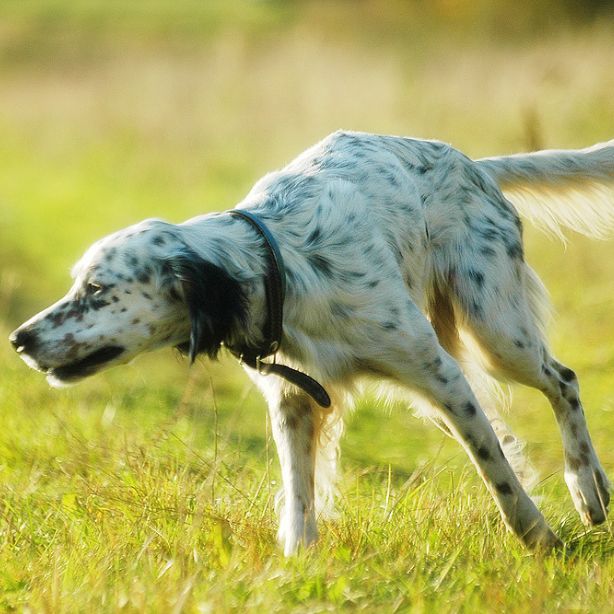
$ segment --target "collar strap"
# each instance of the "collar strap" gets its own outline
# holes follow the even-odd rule
[[[230,211],[229,213],[246,221],[255,229],[265,242],[267,249],[267,269],[265,277],[265,288],[268,316],[264,326],[264,340],[263,347],[257,350],[257,354],[262,358],[275,354],[279,348],[283,334],[283,308],[285,296],[285,285],[286,279],[284,263],[277,243],[265,224],[257,217],[248,211],[235,209]]]
[[[268,312],[263,331],[265,339],[262,348],[242,347],[228,347],[229,351],[243,363],[264,375],[273,374],[280,376],[303,390],[308,394],[322,407],[330,407],[331,401],[327,392],[318,382],[309,376],[293,368],[275,363],[275,355],[280,347],[283,335],[283,309],[286,287],[286,275],[282,256],[276,241],[265,224],[254,214],[246,210],[234,209],[228,212],[232,216],[238,217],[249,223],[257,232],[264,241],[267,248],[267,269],[264,282]],[[273,355],[273,363],[264,363],[263,359]]]

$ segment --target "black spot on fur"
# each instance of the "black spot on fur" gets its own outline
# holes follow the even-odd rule
[[[491,460],[491,455],[487,447],[483,446],[480,446],[477,451],[477,453],[478,457],[486,461]]]
[[[474,269],[469,269],[468,274],[469,278],[481,289],[483,287],[485,280],[484,274],[481,272]]]
[[[492,228],[488,228],[484,229],[480,228],[475,231],[479,236],[488,241],[492,241],[498,238],[500,234],[498,230]]]
[[[571,455],[566,456],[566,463],[567,467],[573,471],[577,471],[582,465],[582,460]]]
[[[469,304],[469,309],[473,317],[480,319],[484,319],[484,313],[483,309],[476,301],[472,301],[470,305]]]
[[[308,259],[309,263],[320,273],[328,277],[332,276],[331,275],[331,265],[328,259],[323,256],[319,254],[309,254]]]
[[[316,227],[310,234],[307,239],[308,244],[309,243],[315,243],[319,238],[321,234],[320,228]]]
[[[472,402],[467,402],[464,409],[466,414],[469,416],[475,416],[477,412],[477,410],[475,406]]]
[[[574,371],[566,367],[560,366],[562,367],[557,367],[558,372],[565,382],[570,382],[576,380],[576,375]]]
[[[96,311],[100,309],[109,305],[110,303],[107,301],[103,299],[92,299],[89,306],[92,310]]]
[[[353,280],[360,279],[364,278],[366,274],[365,272],[355,271],[343,271],[340,275],[339,277],[345,281],[349,280]]]
[[[124,261],[125,261],[127,265],[134,269],[138,266],[139,262],[138,258],[133,254],[129,252],[125,254],[124,255]]]
[[[500,483],[496,483],[496,490],[500,493],[504,495],[510,495],[512,494],[512,490],[510,485],[506,482],[502,482]]]
[[[600,489],[601,497],[603,501],[603,505],[607,508],[610,501],[610,495],[608,491],[607,481],[603,475],[600,471],[596,471],[594,475]]]
[[[511,259],[515,259],[522,260],[523,258],[523,252],[522,245],[518,242],[511,242],[506,244],[506,251],[508,255]]]

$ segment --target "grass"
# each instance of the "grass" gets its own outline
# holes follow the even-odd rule
[[[513,611],[559,607],[598,610],[611,601],[613,588],[605,579],[613,572],[611,558],[614,541],[605,528],[584,534],[571,510],[559,478],[545,481],[543,508],[576,552],[542,561],[527,553],[502,527],[496,509],[453,445],[395,411],[386,421],[389,432],[409,431],[396,439],[390,452],[379,450],[374,461],[361,447],[382,428],[371,409],[361,407],[361,423],[348,440],[339,519],[324,526],[318,550],[300,554],[295,560],[283,560],[274,546],[273,498],[279,479],[260,401],[239,379],[220,380],[227,364],[196,370],[189,375],[167,355],[164,372],[148,379],[131,366],[129,376],[112,372],[77,389],[51,392],[35,374],[22,374],[19,364],[11,364],[2,396],[2,506],[0,560],[2,591],[0,605],[6,610],[27,605],[35,611],[224,611],[237,609],[308,610],[353,608],[470,611],[486,606]],[[395,445],[422,439],[395,463]],[[156,361],[146,358],[143,373],[149,371]]]
[[[543,146],[580,146],[613,137],[611,52],[612,28],[606,19],[549,21],[552,4],[507,16],[504,3],[434,2],[428,10],[406,2],[364,2],[350,11],[346,3],[209,2],[11,2],[0,10],[0,336],[66,291],[69,267],[83,249],[102,234],[150,215],[178,221],[199,213],[231,207],[258,177],[332,130],[341,127],[441,138],[476,156]],[[537,490],[546,516],[571,547],[559,557],[540,558],[527,553],[503,528],[495,508],[457,445],[398,405],[384,410],[367,397],[347,420],[338,518],[323,524],[318,548],[284,561],[275,545],[274,499],[280,479],[263,403],[234,362],[201,363],[192,368],[165,350],[66,390],[52,390],[2,342],[0,354],[0,611],[94,612],[343,611],[608,611],[614,599],[614,538],[609,525],[585,532],[573,510],[562,479],[560,442],[546,402],[536,393],[518,389],[510,422],[526,442],[543,479]],[[572,239],[567,249],[527,230],[528,257],[550,288],[557,313],[551,341],[557,355],[578,372],[593,436],[607,471],[613,475],[614,356],[612,243]]]

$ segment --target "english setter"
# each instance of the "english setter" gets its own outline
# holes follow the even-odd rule
[[[551,548],[560,543],[513,471],[465,371],[465,348],[479,348],[481,364],[488,372],[541,390],[552,404],[564,444],[565,478],[577,511],[586,525],[604,522],[609,501],[608,481],[592,446],[574,372],[553,359],[543,333],[545,289],[524,258],[519,211],[558,234],[562,225],[590,235],[604,235],[614,227],[614,141],[580,151],[551,151],[473,161],[442,142],[337,131],[299,156],[287,166],[260,179],[235,210],[248,215],[221,213],[201,216],[178,225],[150,219],[95,242],[73,270],[74,284],[65,297],[18,328],[9,338],[23,359],[55,385],[73,382],[112,365],[125,363],[144,351],[171,345],[215,358],[221,347],[254,349],[245,369],[266,397],[282,471],[283,493],[279,538],[287,555],[317,539],[316,517],[329,501],[337,462],[342,410],[351,400],[355,381],[364,377],[390,382],[398,389],[410,390],[435,408],[434,419],[463,446],[490,491],[507,526],[530,548]],[[279,343],[254,356],[271,338],[272,289],[284,301]],[[270,280],[272,273],[282,277],[285,293]],[[270,354],[281,371],[274,371],[262,358]]]

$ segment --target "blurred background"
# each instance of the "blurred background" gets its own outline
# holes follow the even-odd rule
[[[324,0],[0,0],[0,611],[177,611],[264,611],[337,611],[362,604],[366,610],[431,611],[607,611],[612,602],[611,572],[611,527],[587,534],[577,558],[534,562],[504,531],[492,502],[459,446],[397,404],[383,410],[371,396],[361,400],[342,443],[341,520],[325,526],[320,554],[283,567],[275,555],[274,500],[280,477],[263,401],[234,361],[204,362],[192,368],[166,349],[67,389],[50,389],[42,375],[25,367],[6,340],[9,330],[66,293],[70,267],[94,239],[153,215],[176,223],[201,213],[233,207],[262,174],[282,165],[332,131],[341,128],[441,139],[475,157],[547,148],[575,148],[614,138],[614,3],[610,0]],[[614,242],[585,240],[570,234],[567,247],[526,226],[527,258],[549,287],[556,310],[551,337],[554,353],[579,374],[588,421],[607,473],[614,476]],[[518,390],[509,422],[527,443],[539,472],[542,509],[564,536],[582,531],[563,483],[561,442],[546,400],[535,391]]]
[[[334,129],[342,128],[442,139],[474,157],[546,148],[582,147],[614,137],[614,3],[606,0],[537,0],[520,4],[486,0],[331,0],[327,1],[237,0],[1,0],[0,11],[0,336],[66,292],[70,266],[94,239],[143,218],[157,216],[176,222],[201,213],[232,207],[264,172],[280,166]],[[571,238],[568,249],[528,230],[528,257],[551,289],[558,313],[553,342],[558,355],[583,373],[599,414],[614,410],[610,389],[613,377],[614,267],[612,245]],[[74,402],[97,392],[105,399],[110,386],[123,405],[135,387],[150,388],[157,382],[159,398],[178,402],[186,385],[187,369],[164,352],[65,393],[46,393],[41,375],[29,372],[3,341],[0,356],[7,367],[0,392],[34,386],[33,407],[67,394]],[[226,365],[212,367],[216,389],[246,395],[246,379]],[[399,441],[384,462],[408,464],[405,441]],[[369,440],[356,443],[356,457],[364,457]]]

